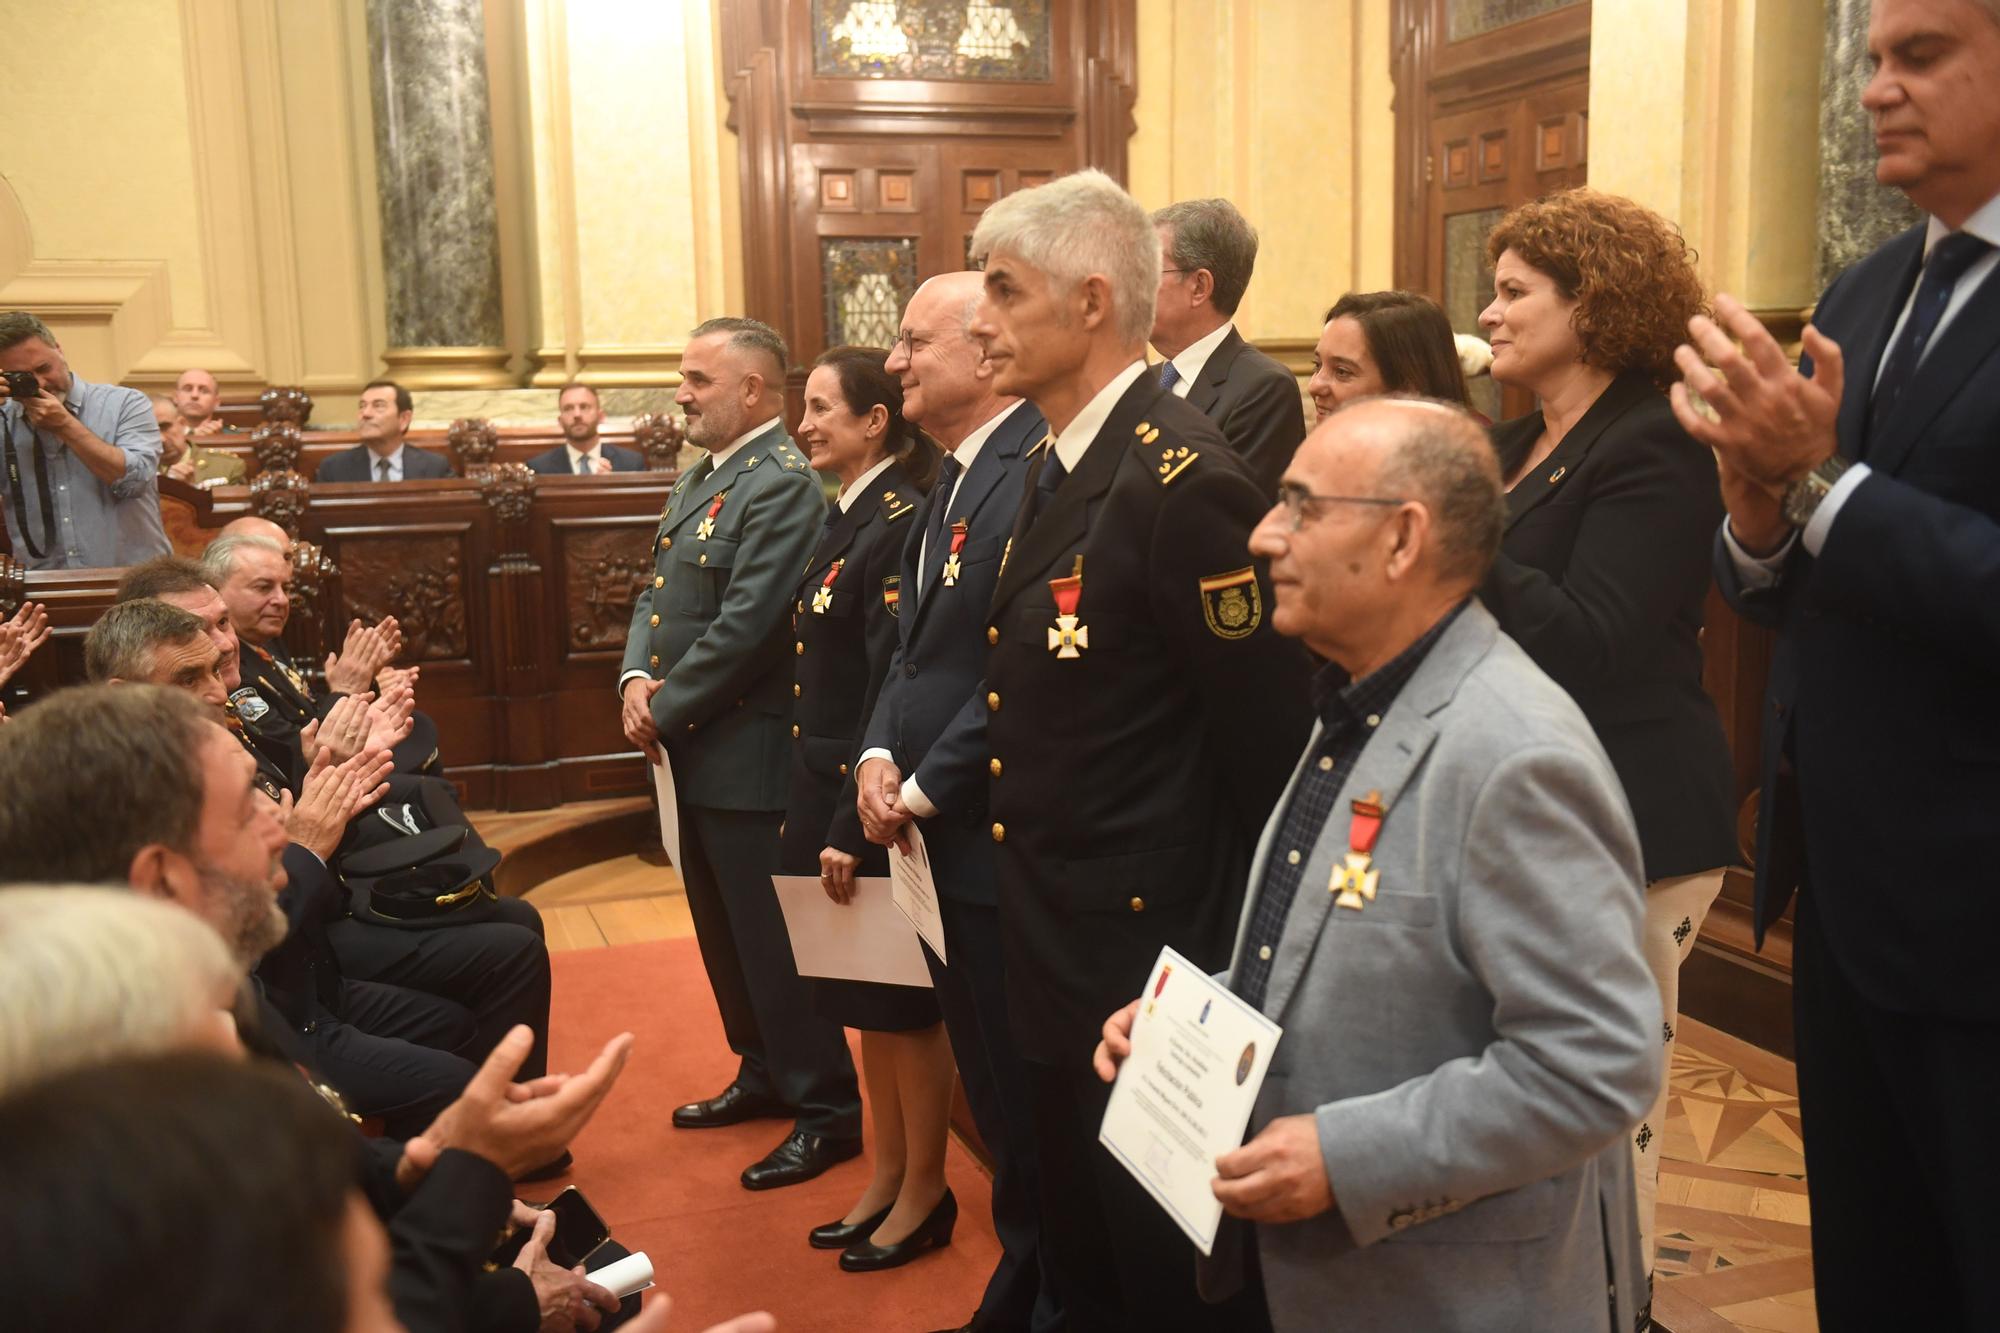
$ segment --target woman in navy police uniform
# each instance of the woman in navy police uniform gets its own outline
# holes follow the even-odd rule
[[[797,656],[791,781],[780,851],[781,873],[816,875],[834,902],[852,901],[856,876],[887,876],[887,851],[866,841],[859,822],[852,771],[874,701],[896,645],[901,556],[918,505],[936,470],[936,449],[902,417],[902,388],[884,369],[887,352],[839,346],[820,356],[807,382],[805,411],[797,433],[815,469],[838,479],[839,497],[797,590],[794,611]],[[929,988],[821,979],[814,983],[819,1014],[862,1032],[862,1062],[875,1141],[873,1178],[846,1216],[811,1232],[814,1247],[842,1249],[841,1267],[851,1272],[894,1267],[949,1241],[957,1207],[944,1182],[943,1163],[954,1068],[938,1005]]]

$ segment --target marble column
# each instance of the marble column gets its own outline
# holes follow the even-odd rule
[[[385,359],[390,375],[409,388],[479,388],[511,385],[503,324],[493,155],[482,0],[367,0],[367,23],[388,327]]]
[[[1871,0],[1826,0],[1820,114],[1820,185],[1817,218],[1817,271],[1821,291],[1839,272],[1915,222],[1920,214],[1900,192],[1875,182],[1876,153],[1871,118],[1859,102],[1871,74],[1865,45]]]

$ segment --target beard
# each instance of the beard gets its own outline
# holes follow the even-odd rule
[[[715,409],[697,412],[686,424],[686,439],[697,446],[712,452],[725,446],[742,431],[743,412],[739,405],[732,403]]]
[[[198,867],[209,901],[211,921],[238,962],[247,970],[253,970],[264,956],[285,940],[289,922],[279,905],[271,882],[283,883],[282,863],[274,859],[270,878],[262,882],[237,877],[210,866]]]

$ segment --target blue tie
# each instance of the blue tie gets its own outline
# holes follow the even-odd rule
[[[1045,461],[1038,478],[1034,505],[1031,515],[1031,521],[1045,511],[1049,501],[1067,474],[1067,470],[1051,444],[1047,451]]]
[[[1161,364],[1158,378],[1160,387],[1165,390],[1171,390],[1181,377],[1172,359]]]
[[[1869,436],[1871,440],[1882,432],[1898,403],[1914,379],[1924,353],[1951,298],[1954,287],[1964,272],[1994,247],[1982,239],[1961,232],[1950,234],[1938,241],[1926,259],[1909,314],[1876,387],[1871,406]]]
[[[942,461],[931,494],[933,501],[922,552],[925,567],[919,570],[920,589],[928,586],[927,572],[941,559],[946,516],[961,467],[955,456],[947,455]]]

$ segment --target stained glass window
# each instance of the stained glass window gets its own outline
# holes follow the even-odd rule
[[[1498,208],[1447,215],[1444,224],[1444,308],[1455,333],[1481,334],[1477,316],[1492,300],[1493,272],[1485,253],[1486,237],[1506,212]],[[1500,411],[1500,389],[1489,376],[1467,380],[1474,408],[1497,421]]]
[[[843,344],[888,348],[898,334],[901,312],[917,285],[916,242],[907,238],[821,238],[825,339],[828,346]]]
[[[822,76],[1044,82],[1050,79],[1051,39],[1049,0],[811,0],[815,73]]]
[[[1578,4],[1582,0],[1448,0],[1446,7],[1446,32],[1448,41],[1457,41],[1481,35]]]

